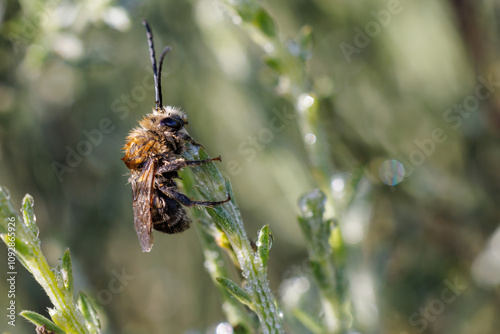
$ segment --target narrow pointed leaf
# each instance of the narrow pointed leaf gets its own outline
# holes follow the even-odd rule
[[[36,217],[35,217],[33,208],[34,204],[34,200],[32,196],[28,194],[27,193],[23,199],[22,206],[22,208],[23,218],[26,226],[32,234],[33,237],[38,237],[38,235],[39,231],[37,226],[36,225]]]
[[[100,330],[101,328],[100,320],[97,312],[92,301],[83,293],[81,291],[78,298],[78,306],[84,317],[88,322],[94,324],[95,328]]]
[[[37,326],[41,326],[45,325],[46,326],[46,330],[53,331],[58,334],[64,334],[65,332],[59,327],[50,320],[43,316],[35,312],[25,310],[20,313],[21,317],[22,316]]]
[[[274,22],[270,15],[269,15],[264,9],[260,8],[255,15],[254,19],[253,20],[253,24],[264,34],[269,37],[273,37],[276,36],[276,27]]]
[[[242,290],[236,283],[229,279],[224,277],[217,277],[217,281],[223,286],[236,298],[242,303],[250,307],[251,308],[252,303],[250,298],[247,293]]]
[[[62,256],[61,261],[61,276],[62,282],[66,291],[71,294],[73,293],[73,286],[72,265],[71,260],[70,253],[69,249],[66,249]]]
[[[19,220],[16,210],[13,205],[9,198],[10,196],[7,188],[3,187],[0,187],[0,233],[8,233],[8,222],[14,221],[18,224]]]
[[[266,56],[264,59],[265,64],[270,68],[275,71],[281,74],[282,72],[283,74],[284,67],[281,59],[277,58],[278,57]]]
[[[262,261],[262,265],[266,267],[269,256],[269,251],[272,245],[272,236],[268,225],[264,225],[266,226],[263,226],[259,233],[258,238],[257,244],[259,256]]]

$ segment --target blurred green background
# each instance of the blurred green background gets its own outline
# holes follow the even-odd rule
[[[190,134],[213,156],[222,155],[221,170],[229,176],[250,237],[254,238],[261,226],[268,223],[275,237],[269,263],[270,286],[286,310],[307,295],[314,295],[314,283],[307,274],[307,252],[296,220],[298,196],[320,186],[309,152],[317,137],[303,134],[293,101],[281,94],[288,84],[261,61],[266,52],[251,40],[248,30],[216,0],[147,2],[91,0],[0,1],[0,184],[9,188],[16,208],[25,193],[33,194],[43,250],[53,266],[66,246],[72,251],[76,288],[98,299],[107,333],[211,333],[224,318],[217,290],[205,272],[202,252],[194,228],[176,236],[155,234],[155,245],[151,254],[142,253],[133,226],[132,201],[121,150],[126,134],[154,105],[152,74],[142,18],[147,18],[153,28],[157,50],[168,44],[174,48],[164,62],[163,103],[180,107],[188,113]],[[500,190],[500,95],[499,28],[500,5],[494,1],[451,0],[431,1],[272,0],[260,3],[272,16],[284,41],[291,41],[305,24],[313,29],[315,43],[305,69],[309,80],[303,84],[315,92],[319,108],[319,122],[326,136],[324,157],[335,170],[329,177],[329,197],[341,203],[346,182],[354,172],[364,175],[352,202],[331,213],[340,223],[348,249],[348,274],[355,314],[353,330],[363,333],[495,333],[499,327],[500,297]],[[30,275],[18,264],[16,306],[45,314],[50,302]],[[16,328],[9,327],[3,315],[0,327],[14,333],[34,333],[33,327],[18,316]],[[290,319],[286,332],[305,333],[306,329]],[[2,295],[6,289],[6,265],[0,272]],[[270,133],[278,113],[283,127]],[[0,309],[5,310],[8,297],[1,295]],[[0,247],[0,258],[6,259],[6,247]]]

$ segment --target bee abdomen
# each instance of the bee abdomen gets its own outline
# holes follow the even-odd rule
[[[191,222],[181,205],[176,201],[168,197],[160,191],[154,190],[153,199],[151,210],[152,210],[152,221],[154,229],[165,233],[172,234],[181,232],[189,228]]]

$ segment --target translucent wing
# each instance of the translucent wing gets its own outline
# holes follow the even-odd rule
[[[156,172],[156,161],[153,159],[149,159],[146,163],[143,169],[143,173],[137,178],[132,181],[134,221],[135,228],[143,252],[147,252],[151,251],[153,245],[151,205],[152,201],[152,192],[154,184],[154,176]]]

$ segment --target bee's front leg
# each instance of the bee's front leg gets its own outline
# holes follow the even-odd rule
[[[205,147],[201,144],[195,141],[189,134],[182,132],[178,132],[174,135],[178,138],[195,146],[197,146],[203,148]]]

